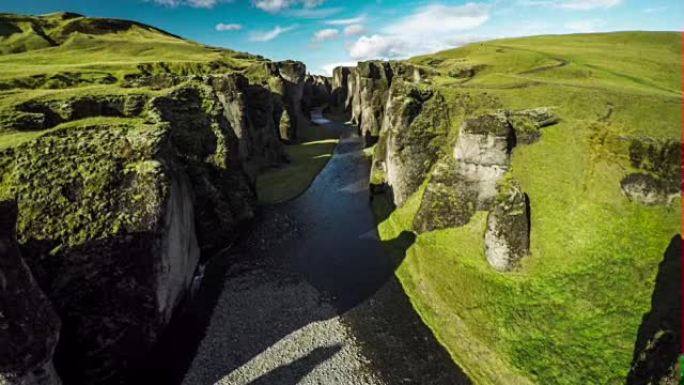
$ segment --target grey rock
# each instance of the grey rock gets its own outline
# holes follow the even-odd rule
[[[517,267],[521,259],[529,253],[530,239],[530,219],[529,206],[526,195],[522,191],[518,183],[513,180],[509,180],[499,185],[497,199],[487,218],[487,228],[484,239],[486,258],[490,265],[498,271],[511,271]]]
[[[0,342],[0,385],[57,385],[62,384],[54,368],[52,358],[58,340],[61,323],[52,305],[38,285],[29,269],[23,260],[16,239],[15,227],[16,227],[17,208],[15,202],[0,202]]]
[[[391,87],[385,110],[381,136],[387,136],[380,141],[386,142],[386,153],[383,158],[376,159],[375,163],[384,162],[387,183],[392,187],[393,198],[396,205],[402,205],[408,197],[415,192],[422,183],[435,161],[440,157],[449,127],[449,117],[445,101],[439,93],[430,88],[401,80],[397,80]]]

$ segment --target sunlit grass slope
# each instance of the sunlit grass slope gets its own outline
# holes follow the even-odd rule
[[[300,142],[287,145],[285,149],[290,162],[279,167],[267,170],[257,177],[257,187],[259,203],[272,204],[283,202],[295,198],[306,190],[330,159],[338,141],[338,135],[325,129],[324,127],[311,123],[299,133]]]
[[[664,206],[647,206],[628,201],[621,193],[619,180],[631,170],[626,151],[630,138],[680,139],[681,131],[681,37],[679,33],[628,32],[620,33],[533,37],[492,41],[411,59],[413,63],[429,67],[437,73],[434,83],[450,100],[453,129],[449,142],[456,140],[457,130],[466,115],[498,108],[554,107],[562,123],[544,129],[540,142],[515,148],[511,168],[531,201],[531,254],[516,273],[499,273],[490,268],[484,256],[483,236],[486,224],[486,213],[478,213],[466,226],[420,234],[396,272],[416,308],[459,364],[463,366],[477,384],[624,384],[631,365],[637,333],[644,314],[649,311],[658,266],[671,239],[681,228],[681,199]],[[393,239],[410,227],[421,200],[422,189],[378,226],[382,239]],[[379,215],[388,208],[377,198],[374,205]],[[462,76],[470,71],[476,76]]]
[[[14,106],[27,101],[56,102],[79,96],[137,94],[151,94],[156,92],[149,88],[125,83],[129,76],[153,76],[157,74],[187,75],[213,73],[244,72],[255,63],[264,59],[254,55],[201,45],[147,25],[125,20],[90,18],[71,13],[57,13],[41,16],[29,16],[9,14],[0,14],[0,115],[12,114]],[[24,132],[11,130],[0,122],[0,149],[11,147],[40,135],[39,131]]]

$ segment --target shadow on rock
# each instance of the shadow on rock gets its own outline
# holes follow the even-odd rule
[[[644,315],[638,333],[634,351],[632,366],[626,384],[631,385],[640,385],[653,384],[672,385],[679,384],[680,376],[677,372],[682,327],[681,318],[682,311],[681,302],[682,298],[681,287],[682,266],[681,261],[682,250],[681,246],[682,240],[680,235],[676,235],[671,241],[664,254],[664,258],[659,267],[651,303],[651,310]]]

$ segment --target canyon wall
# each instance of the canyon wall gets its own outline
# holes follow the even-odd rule
[[[370,191],[388,191],[394,204],[401,207],[425,183],[426,187],[412,225],[415,231],[422,232],[466,225],[477,211],[489,211],[488,230],[484,236],[485,254],[490,265],[496,270],[507,271],[515,269],[529,250],[530,216],[528,199],[516,181],[507,176],[512,149],[519,144],[532,144],[540,137],[542,128],[559,122],[556,116],[548,107],[514,111],[505,110],[466,119],[460,128],[457,139],[451,140],[453,106],[449,106],[439,89],[431,84],[429,71],[403,62],[372,62],[361,62],[356,68],[335,68],[332,94],[339,97],[331,99],[331,110],[348,112],[369,146],[374,143],[371,177],[372,185],[384,185],[388,188],[374,188]],[[348,99],[343,101],[339,95],[347,95]]]
[[[270,79],[267,85],[253,84],[240,74],[196,76],[162,95],[84,96],[52,103],[32,102],[24,107],[26,129],[38,129],[87,117],[97,118],[81,124],[53,130],[32,141],[0,153],[0,178],[2,189],[18,204],[17,240],[28,269],[21,270],[18,257],[13,257],[13,269],[36,278],[12,289],[26,291],[26,301],[32,301],[45,308],[45,330],[32,336],[32,343],[45,349],[22,367],[3,365],[0,375],[28,375],[42,368],[48,378],[53,349],[55,366],[63,381],[70,384],[127,383],[126,375],[142,363],[187,294],[201,258],[229,245],[238,235],[244,222],[254,217],[256,207],[255,176],[261,167],[276,165],[286,160],[283,142],[295,139],[297,128],[308,123],[302,109],[305,67],[300,62],[268,63]],[[292,124],[280,137],[282,116],[287,113]],[[29,306],[17,306],[17,311],[30,311]]]

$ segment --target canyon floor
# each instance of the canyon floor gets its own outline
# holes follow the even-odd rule
[[[417,315],[392,272],[400,261],[391,261],[376,233],[367,190],[370,161],[363,151],[363,142],[352,126],[327,120],[318,115],[313,118],[322,130],[333,130],[341,135],[340,143],[325,168],[305,193],[290,202],[267,207],[248,236],[208,264],[203,285],[196,297],[204,306],[205,315],[212,314],[187,373],[167,381],[188,384],[470,384],[468,380]],[[218,295],[213,312],[207,312],[206,299],[199,296],[213,291]],[[203,321],[194,322],[176,322],[176,329],[203,328]],[[408,235],[401,240],[406,248],[411,245],[412,238]],[[202,334],[202,330],[195,330],[196,338]]]

